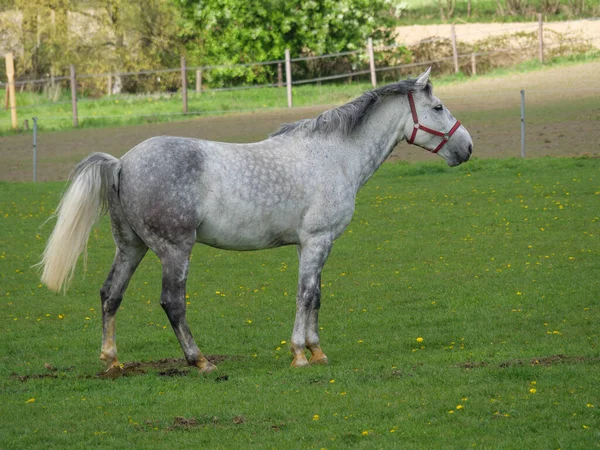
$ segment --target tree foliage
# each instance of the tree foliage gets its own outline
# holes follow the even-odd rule
[[[258,2],[243,0],[174,0],[181,11],[180,36],[187,49],[189,60],[197,65],[227,65],[283,59],[286,48],[290,49],[292,57],[307,56],[363,49],[369,36],[376,42],[387,44],[392,42],[395,5],[395,0],[262,0]],[[246,82],[265,81],[272,75],[270,67],[255,67],[220,70],[221,82],[234,78],[242,78]],[[322,61],[319,68],[320,73],[327,70]],[[218,77],[219,71],[212,71],[213,79]],[[311,65],[305,65],[305,71],[311,72]]]
[[[2,6],[12,8],[11,15],[0,16],[0,36],[9,35],[16,38],[9,44],[16,55],[17,74],[21,79],[68,75],[70,63],[75,65],[78,73],[116,73],[178,67],[180,55],[187,55],[189,66],[207,66],[255,63],[283,59],[286,48],[290,49],[292,57],[309,56],[363,49],[369,36],[377,43],[388,44],[392,42],[397,0],[264,0],[258,1],[230,0],[0,0]],[[215,86],[241,82],[273,82],[277,72],[276,66],[253,65],[206,70],[205,81]],[[299,63],[294,65],[294,78],[357,67],[364,55]],[[160,89],[172,89],[179,84],[177,72],[158,77],[128,76],[118,80],[126,92]],[[81,82],[88,91],[106,92],[106,79],[89,78]]]

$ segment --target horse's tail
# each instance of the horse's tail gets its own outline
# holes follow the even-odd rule
[[[43,268],[41,280],[52,291],[66,290],[74,275],[76,265],[79,255],[83,252],[85,266],[87,255],[87,241],[93,225],[108,210],[108,189],[114,186],[118,190],[121,165],[121,161],[113,156],[103,153],[93,153],[79,163],[70,176],[72,182],[61,200],[57,209],[53,215],[58,217],[56,225],[48,241],[39,265]]]

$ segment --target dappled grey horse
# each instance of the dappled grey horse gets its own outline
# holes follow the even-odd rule
[[[167,315],[189,364],[204,372],[211,372],[216,367],[205,358],[194,341],[185,317],[186,280],[192,248],[196,242],[223,249],[250,250],[296,245],[299,259],[299,277],[296,301],[296,316],[291,339],[292,367],[309,365],[304,349],[311,351],[310,363],[325,364],[327,359],[320,346],[318,320],[320,304],[321,272],[335,239],[341,235],[353,216],[357,192],[373,174],[400,141],[406,140],[441,156],[451,167],[467,161],[472,153],[472,139],[467,131],[433,94],[428,70],[416,79],[402,81],[373,90],[342,106],[325,112],[315,118],[285,125],[261,143],[234,144],[165,136],[148,139],[132,149],[120,159],[104,153],[94,153],[79,163],[72,175],[72,181],[56,212],[58,219],[40,263],[43,267],[42,280],[51,290],[66,289],[72,278],[79,255],[86,250],[88,236],[95,221],[108,209],[117,250],[113,265],[101,290],[103,325],[101,356],[109,369],[119,367],[115,339],[115,316],[131,277],[149,248],[157,254],[162,264],[162,291],[160,303]]]

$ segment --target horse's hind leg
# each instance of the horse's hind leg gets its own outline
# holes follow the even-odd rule
[[[120,305],[125,291],[132,276],[148,249],[140,239],[139,242],[132,243],[128,246],[118,246],[114,261],[108,276],[100,292],[102,307],[103,329],[101,354],[100,359],[105,361],[109,370],[119,365],[117,357],[115,319],[116,313]]]
[[[190,256],[194,241],[192,239],[189,244],[167,245],[157,251],[163,266],[163,273],[161,301],[161,305],[165,311],[176,335],[189,365],[197,367],[200,371],[206,373],[211,372],[217,368],[204,357],[194,340],[185,317],[186,309],[185,295]]]
[[[100,360],[105,361],[109,370],[119,365],[117,357],[115,322],[115,315],[120,305],[125,291],[133,274],[149,248],[134,231],[128,222],[115,192],[111,191],[109,195],[109,208],[111,220],[113,237],[117,248],[113,264],[107,278],[100,291],[103,324],[102,343]]]

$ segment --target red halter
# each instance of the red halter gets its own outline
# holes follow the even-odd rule
[[[416,136],[419,129],[429,133],[443,138],[440,143],[435,149],[430,152],[437,153],[445,145],[455,132],[461,125],[460,121],[457,120],[448,133],[444,133],[427,127],[418,123],[418,118],[412,93],[408,91],[408,98],[411,110],[413,121],[414,122],[413,129],[411,136],[408,140],[408,144],[413,144]]]

